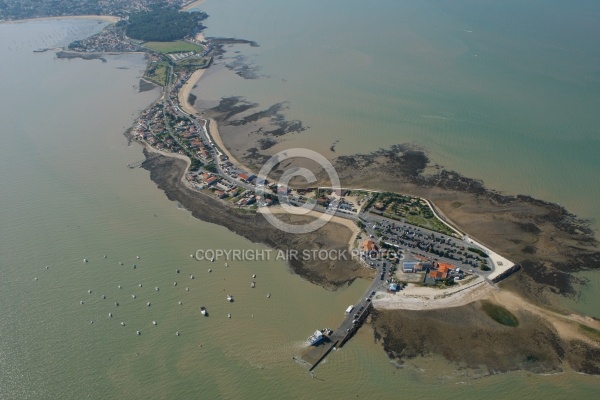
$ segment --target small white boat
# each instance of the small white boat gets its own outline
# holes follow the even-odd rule
[[[142,286],[141,282],[139,285],[140,289]]]
[[[137,268],[136,264],[133,264],[133,269],[136,269]]]
[[[214,262],[214,258],[211,258],[210,261],[213,262]]]
[[[229,312],[228,314],[228,318],[231,318],[231,314]]]
[[[157,324],[157,322],[156,321],[152,321],[152,324],[156,326]]]
[[[119,262],[120,265],[123,265],[123,262]]]
[[[136,332],[137,335],[141,335],[141,333],[139,330],[137,331]]]
[[[201,314],[205,316],[208,316],[208,313],[205,307],[201,306],[200,309]]]
[[[178,304],[181,305],[182,305],[182,301],[178,301]]]
[[[271,296],[271,294],[269,293],[267,293],[267,298],[270,298]]]
[[[140,259],[140,256],[136,256],[137,259]]]
[[[251,282],[251,288],[254,288],[255,286],[255,282]]]
[[[186,291],[189,291],[189,287],[186,287]]]
[[[107,255],[104,255],[104,259],[108,258],[107,257]]]
[[[133,294],[131,295],[134,300],[136,297],[136,296],[137,295]]]
[[[178,330],[175,334],[177,335],[175,336],[180,336],[180,334]]]
[[[85,257],[83,260],[84,263],[87,263],[88,261]]]
[[[228,267],[228,263],[226,261],[225,266],[226,267]]]
[[[80,304],[83,305],[85,303],[82,301],[80,301]]]
[[[194,275],[190,275],[190,279],[194,279]]]
[[[208,272],[211,273],[212,271],[212,269],[208,269]]]
[[[108,314],[109,318],[112,318],[113,314],[112,316],[112,313],[110,313]]]
[[[102,295],[102,299],[106,299],[106,295]]]
[[[92,320],[90,320],[90,324],[93,324],[95,322]]]
[[[36,281],[39,279],[36,277],[33,279]]]
[[[120,325],[125,326],[125,323],[123,322],[120,323],[122,324]]]
[[[193,258],[195,256],[192,254],[190,254],[190,258]]]
[[[172,285],[177,286],[177,282],[173,282],[175,283]]]
[[[123,287],[120,285],[118,285],[118,289],[121,289]]]
[[[159,291],[159,287],[156,287],[155,290],[158,291]]]
[[[227,297],[227,301],[232,302],[234,301],[232,300],[234,300],[232,295],[228,294]]]
[[[93,292],[90,290],[88,290],[88,293],[91,294]]]
[[[180,270],[178,269],[176,269],[176,273],[180,273]]]
[[[115,302],[115,306],[119,306],[119,303],[117,302]]]
[[[48,269],[50,267],[46,266],[45,265],[45,269]]]
[[[254,274],[253,273],[252,278],[256,278],[256,274]]]
[[[151,302],[147,302],[147,305],[148,307],[151,306]]]

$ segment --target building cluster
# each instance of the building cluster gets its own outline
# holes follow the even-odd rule
[[[121,27],[112,26],[105,29],[101,32],[86,39],[75,41],[68,45],[69,50],[74,51],[91,53],[108,52],[133,52],[146,51],[141,46],[124,38],[123,28]]]
[[[4,2],[0,1],[0,21],[5,20],[13,20],[27,18],[34,18],[60,16],[83,15],[109,15],[113,16],[124,17],[132,13],[142,11],[147,11],[159,5],[166,3],[177,10],[193,1],[185,0],[96,0],[20,0],[18,1],[8,1]]]

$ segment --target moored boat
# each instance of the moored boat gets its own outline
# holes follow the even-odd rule
[[[323,334],[320,330],[316,330],[315,333],[308,338],[307,341],[310,345],[315,345],[322,341],[324,338]]]
[[[209,316],[208,315],[207,309],[203,306],[201,306],[200,309],[201,314],[205,316]]]

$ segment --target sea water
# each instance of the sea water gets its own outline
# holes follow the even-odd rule
[[[159,191],[144,170],[126,166],[144,158],[139,145],[128,146],[123,134],[139,112],[158,98],[158,90],[139,93],[137,85],[146,63],[141,55],[106,56],[108,62],[56,59],[54,52],[32,53],[34,49],[66,43],[99,30],[103,26],[95,21],[67,20],[0,25],[0,69],[5,77],[0,97],[0,307],[0,399],[129,398],[133,399],[246,398],[397,398],[402,395],[413,398],[448,398],[514,396],[537,398],[588,397],[597,392],[599,379],[568,372],[557,376],[540,376],[519,372],[478,379],[436,357],[412,360],[403,368],[397,368],[374,341],[373,332],[366,326],[343,349],[335,351],[312,375],[291,359],[302,350],[307,336],[319,327],[334,327],[343,319],[343,310],[361,296],[369,283],[361,280],[334,292],[317,287],[290,273],[282,261],[223,262],[196,261],[189,256],[199,249],[224,248],[265,249],[237,236],[223,228],[198,221]],[[210,317],[200,316],[199,306],[208,307]],[[252,273],[257,275],[255,288],[250,287]],[[225,300],[230,292],[236,300],[232,304]]]

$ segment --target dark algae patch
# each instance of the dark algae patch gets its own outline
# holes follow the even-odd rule
[[[494,320],[503,325],[511,327],[517,327],[519,324],[517,317],[505,308],[499,305],[492,303],[488,301],[482,301],[482,310],[490,317]]]

